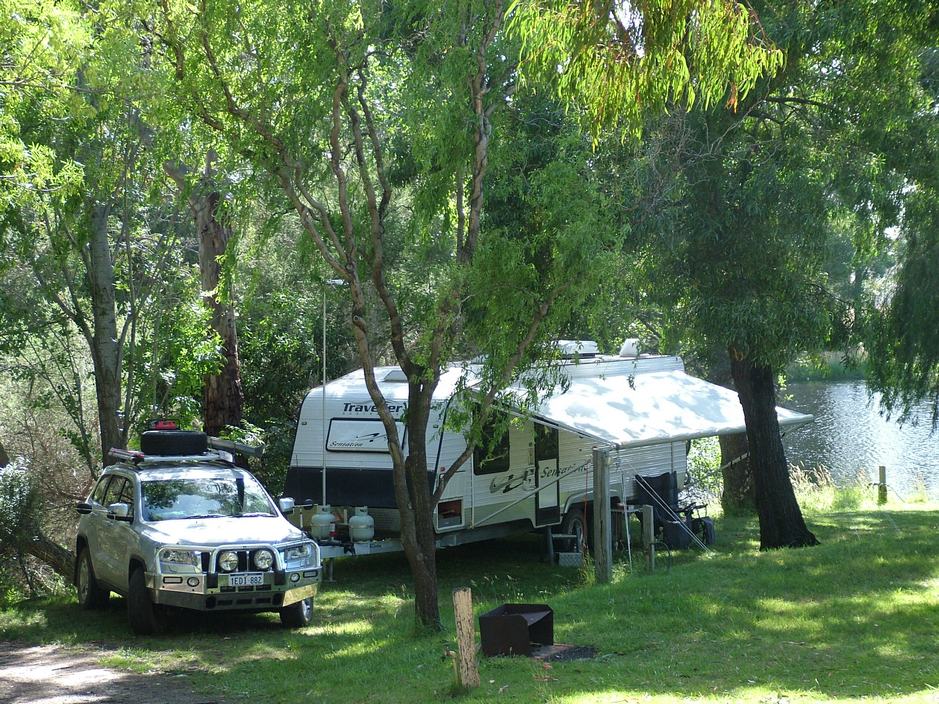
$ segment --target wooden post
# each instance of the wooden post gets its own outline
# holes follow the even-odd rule
[[[467,587],[462,587],[454,590],[452,596],[453,600],[457,639],[456,672],[459,686],[466,689],[479,687],[480,681],[476,658],[475,637],[471,590]]]
[[[593,489],[594,547],[595,575],[597,583],[607,583],[611,581],[612,575],[611,509],[610,504],[609,471],[609,458],[607,449],[593,449]]]
[[[642,543],[647,552],[648,558],[649,569],[654,572],[655,566],[655,557],[653,513],[653,507],[650,505],[642,505]]]
[[[883,505],[887,503],[887,491],[886,468],[885,466],[879,466],[878,498],[877,505]]]

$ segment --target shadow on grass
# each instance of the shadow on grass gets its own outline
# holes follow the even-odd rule
[[[713,557],[680,556],[670,573],[618,575],[611,585],[586,585],[580,573],[539,563],[537,536],[449,549],[438,554],[443,623],[452,624],[449,596],[453,586],[472,586],[477,614],[506,601],[548,602],[555,610],[555,641],[597,646],[600,656],[592,661],[555,664],[551,669],[522,658],[482,660],[482,688],[459,697],[468,701],[498,696],[506,702],[649,694],[678,697],[763,698],[767,691],[812,697],[892,697],[919,692],[939,684],[939,663],[934,655],[939,619],[936,603],[939,592],[939,511],[850,512],[813,518],[813,527],[824,544],[813,549],[759,553],[753,545],[754,526],[738,519],[723,522],[718,550]],[[130,635],[120,598],[103,612],[87,613],[65,600],[29,603],[0,615],[0,637],[72,643],[98,642],[115,648],[119,664],[189,670],[197,685],[230,696],[264,696],[266,701],[289,701],[311,696],[321,701],[353,701],[406,702],[452,696],[451,635],[415,633],[408,566],[401,556],[387,555],[336,563],[336,583],[322,585],[313,625],[298,631],[282,630],[276,615],[190,614],[177,618],[163,638],[140,639]]]

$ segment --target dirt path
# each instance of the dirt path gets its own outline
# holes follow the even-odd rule
[[[94,648],[77,649],[51,645],[35,646],[9,642],[0,642],[0,703],[5,704],[157,704],[223,704],[221,698],[195,694],[186,684],[184,678],[160,674],[143,675],[100,667],[97,663],[107,652]]]

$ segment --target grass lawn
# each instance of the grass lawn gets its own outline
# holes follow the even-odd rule
[[[143,671],[184,672],[197,690],[216,692],[233,702],[427,702],[440,700],[526,702],[824,701],[873,700],[939,702],[939,506],[924,506],[816,514],[808,520],[823,544],[812,549],[759,553],[754,523],[728,519],[719,522],[719,544],[713,557],[681,556],[669,572],[627,574],[622,568],[611,585],[593,586],[586,574],[540,564],[535,536],[443,551],[439,559],[442,604],[448,632],[421,636],[414,631],[407,565],[400,556],[379,556],[337,563],[335,584],[323,585],[313,625],[296,633],[282,630],[275,615],[180,617],[166,637],[143,639],[130,634],[120,598],[104,613],[81,612],[71,598],[26,602],[0,613],[0,639],[77,644],[91,642],[111,648],[104,665]],[[454,645],[449,590],[460,585],[472,586],[477,614],[507,601],[547,602],[554,608],[556,641],[597,647],[595,660],[544,665],[524,658],[482,659],[480,665],[482,687],[466,694],[453,693],[453,666],[445,652]]]

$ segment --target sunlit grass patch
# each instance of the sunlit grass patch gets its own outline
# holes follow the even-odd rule
[[[136,638],[129,633],[122,599],[101,613],[81,612],[70,598],[26,603],[0,612],[0,638],[80,644],[90,641],[116,645],[104,664],[138,672],[184,672],[199,689],[233,701],[296,702],[521,702],[727,702],[874,701],[939,702],[939,659],[934,656],[939,623],[939,506],[918,505],[900,510],[860,510],[812,514],[807,519],[823,544],[811,549],[759,552],[755,519],[721,518],[715,554],[707,560],[694,553],[676,554],[672,569],[647,573],[638,554],[634,572],[618,568],[613,584],[595,585],[576,570],[565,570],[539,562],[538,535],[441,551],[439,561],[443,633],[428,634],[415,631],[407,565],[400,555],[378,556],[336,563],[336,583],[322,585],[311,626],[294,632],[281,629],[277,615],[243,616],[219,614],[182,620],[161,638]],[[549,665],[523,658],[480,659],[481,688],[455,697],[453,690],[451,589],[471,585],[477,615],[506,601],[547,603],[555,610],[555,641],[596,647],[596,659]]]

